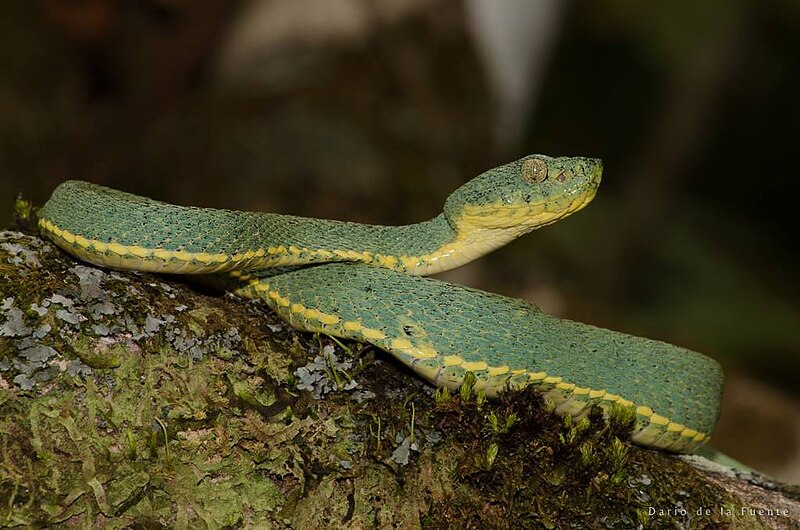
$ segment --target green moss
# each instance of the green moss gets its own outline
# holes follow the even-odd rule
[[[295,477],[305,478],[298,451],[275,454],[299,433],[313,430],[303,423],[285,425],[285,413],[273,423],[261,419],[259,414],[288,410],[295,398],[275,386],[279,384],[264,367],[250,361],[280,355],[276,342],[269,337],[269,322],[257,308],[215,298],[204,297],[145,277],[138,281],[132,276],[82,270],[50,246],[15,235],[14,243],[35,249],[42,267],[15,268],[16,275],[0,278],[0,290],[24,311],[24,336],[3,337],[2,359],[12,360],[30,343],[48,344],[54,353],[42,363],[17,364],[0,372],[0,428],[3,449],[0,453],[0,497],[9,501],[0,505],[0,525],[87,525],[113,519],[116,526],[136,524],[192,528],[269,522],[285,500],[288,489],[282,481],[288,467]],[[224,340],[236,326],[247,331],[249,341]],[[28,390],[13,383],[23,374],[33,382]],[[38,338],[31,331],[49,323],[52,331]],[[292,359],[276,364],[285,375]],[[105,300],[113,301],[97,312],[92,309]],[[49,378],[36,379],[54,369]],[[281,472],[265,472],[265,466]]]
[[[434,505],[425,520],[425,527],[547,528],[578,527],[630,528],[648,515],[648,508],[655,506],[720,506],[732,500],[725,493],[703,481],[693,468],[672,456],[636,447],[626,442],[625,429],[630,429],[630,418],[617,416],[605,421],[600,412],[595,410],[588,418],[575,421],[570,418],[561,420],[554,416],[538,395],[527,391],[506,396],[500,404],[488,404],[481,409],[457,399],[439,403],[435,416],[439,428],[453,434],[453,438],[469,442],[458,463],[455,480],[458,486],[452,497]],[[728,521],[716,514],[704,519],[697,528],[708,527]],[[672,528],[674,521],[669,518],[649,519],[653,528]],[[500,422],[496,418],[517,417],[508,430],[490,428]],[[490,509],[476,510],[475,505],[486,506],[486,499],[491,499]]]
[[[85,336],[79,336],[73,344],[73,353],[89,367],[101,369],[114,368],[119,367],[121,363],[121,359],[125,356],[127,352],[124,347],[118,344],[114,344],[109,347]]]

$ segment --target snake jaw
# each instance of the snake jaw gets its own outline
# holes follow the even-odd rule
[[[465,233],[478,230],[496,230],[500,232],[508,231],[516,237],[533,230],[553,223],[582,209],[594,198],[598,185],[589,185],[576,190],[571,193],[562,195],[545,202],[535,203],[508,204],[504,202],[480,205],[465,205],[460,216],[453,221],[454,227],[458,233]]]

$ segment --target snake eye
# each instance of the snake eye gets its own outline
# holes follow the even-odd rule
[[[523,178],[530,183],[540,183],[547,179],[547,174],[548,170],[547,165],[542,159],[532,158],[524,161],[521,169]]]

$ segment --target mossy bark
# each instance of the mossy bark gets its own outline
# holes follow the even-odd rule
[[[201,292],[174,278],[101,270],[75,261],[32,232],[0,231],[0,526],[137,528],[581,528],[634,528],[792,527],[800,515],[797,494],[694,467],[686,459],[629,445],[625,440],[625,421],[605,422],[598,414],[578,423],[555,418],[537,396],[525,391],[491,404],[468,391],[452,397],[435,393],[378,351],[317,336],[298,334],[277,319],[263,303]],[[757,515],[746,509],[788,510],[788,515]]]

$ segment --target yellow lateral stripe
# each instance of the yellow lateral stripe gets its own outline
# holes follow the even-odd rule
[[[410,349],[412,347],[412,343],[408,340],[403,338],[399,338],[397,339],[393,339],[390,344],[393,349],[404,350]]]
[[[458,356],[453,355],[443,356],[443,364],[445,367],[454,366],[460,366],[465,361]]]
[[[430,344],[422,344],[417,347],[419,355],[425,358],[433,358],[439,356],[439,352],[434,349]]]
[[[75,243],[80,246],[84,248],[88,248],[91,244],[91,242],[87,239],[81,236],[77,235],[75,237]]]
[[[400,260],[402,264],[405,268],[410,269],[416,267],[419,263],[420,259],[416,257],[402,256],[401,255]]]
[[[412,348],[406,352],[415,358],[420,359],[431,359],[439,357],[439,355],[436,351],[429,348]]]
[[[377,254],[375,257],[375,262],[384,267],[392,269],[396,267],[398,262],[398,258],[394,256],[389,256]]]
[[[203,263],[224,263],[229,261],[236,262],[248,260],[257,257],[263,257],[266,253],[265,249],[261,248],[243,253],[238,253],[232,256],[222,253],[191,252],[183,250],[172,250],[160,248],[145,248],[138,245],[125,245],[115,242],[106,242],[94,239],[89,239],[59,227],[47,219],[40,219],[39,224],[40,228],[52,234],[69,244],[75,244],[84,248],[91,247],[98,252],[102,253],[111,252],[120,256],[132,255],[142,258],[154,257],[165,260],[175,260],[185,262],[197,261]],[[281,246],[276,249],[285,254],[286,248]]]
[[[147,258],[152,255],[153,251],[137,245],[133,246],[127,247],[127,251],[132,254],[138,257],[143,258]],[[125,249],[126,248],[119,245],[113,243],[107,245],[107,249],[111,250],[112,245],[119,247],[115,253],[120,253],[121,256]]]
[[[386,335],[381,331],[377,329],[369,328],[362,328],[361,334],[364,338],[374,340],[378,340],[385,339]]]
[[[346,331],[350,331],[357,332],[361,330],[362,326],[361,322],[355,321],[345,321],[343,325],[344,330]]]
[[[480,371],[488,369],[488,363],[481,361],[477,361],[473,362],[462,362],[461,367],[468,371]]]
[[[690,438],[694,438],[694,437],[699,434],[703,434],[695,430],[690,428],[688,428],[682,432],[683,435]]]
[[[488,375],[491,376],[496,376],[503,375],[509,372],[510,368],[506,365],[503,366],[493,367],[488,368]]]
[[[572,383],[564,382],[561,377],[550,376],[544,372],[529,373],[528,377],[531,382],[543,381],[547,383],[555,384],[556,389],[571,391],[572,395],[587,395],[591,398],[600,398],[604,401],[616,402],[623,406],[634,407],[636,413],[648,418],[648,424],[666,428],[667,432],[678,432],[680,436],[688,438],[697,443],[704,441],[708,435],[674,422],[663,416],[656,414],[651,407],[638,405],[617,395],[608,393],[603,390],[596,390],[584,387],[579,387]],[[443,365],[447,366],[456,363],[450,359],[461,361],[457,356],[445,356]],[[518,369],[510,373],[520,372]]]
[[[659,425],[665,426],[669,424],[669,419],[663,416],[657,414],[653,414],[650,418],[650,422]]]
[[[110,252],[121,256],[130,255],[125,246],[112,242],[107,245],[109,253]]]
[[[329,325],[333,325],[338,323],[342,320],[337,316],[324,313],[320,313],[319,320],[322,324]]]

